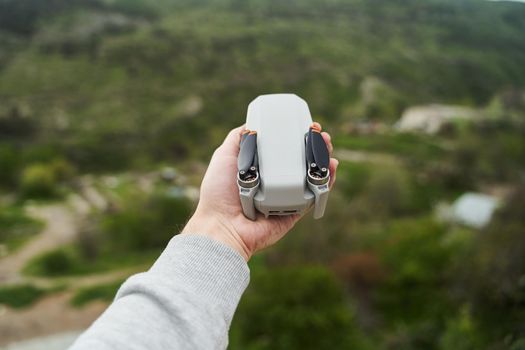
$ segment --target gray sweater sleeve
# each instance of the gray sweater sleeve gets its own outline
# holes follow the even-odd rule
[[[149,271],[132,276],[121,286],[114,301],[93,325],[77,339],[70,350],[103,349],[225,349],[228,343],[228,331],[233,315],[241,296],[249,282],[249,269],[242,256],[230,248],[203,235],[191,234],[181,234],[174,237]]]

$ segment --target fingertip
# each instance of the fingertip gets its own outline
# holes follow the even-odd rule
[[[321,134],[323,138],[323,139],[327,146],[329,151],[329,154],[332,155],[334,147],[333,146],[332,141],[331,143],[331,138],[330,134],[326,132],[322,132]]]
[[[326,143],[327,142],[331,142],[331,135],[327,132],[323,132],[321,133]]]
[[[334,176],[336,172],[339,164],[339,161],[335,158],[330,158],[330,170]]]
[[[337,168],[339,164],[339,161],[335,158],[331,158],[330,161],[330,169],[331,173],[329,187],[331,189],[335,183],[336,182]]]

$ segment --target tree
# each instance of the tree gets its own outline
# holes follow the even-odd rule
[[[148,198],[129,198],[124,208],[118,212],[109,214],[103,221],[102,225],[102,229],[106,234],[109,245],[114,252],[140,251],[147,249],[156,249],[164,247],[172,236],[177,233],[182,226],[186,222],[191,210],[191,203],[185,198],[173,198],[160,194],[156,194]]]
[[[57,181],[53,168],[45,164],[34,164],[25,168],[22,174],[21,185],[21,191],[25,197],[35,197],[39,198],[46,197],[50,197],[56,194],[56,187]]]
[[[466,263],[459,273],[460,285],[464,300],[472,304],[472,311],[488,343],[492,343],[498,348],[507,347],[511,344],[525,341],[525,307],[525,241],[525,205],[525,186],[519,186],[510,197],[505,205],[497,214],[489,226],[480,233],[465,259]]]
[[[366,345],[360,336],[353,317],[353,310],[345,299],[342,287],[328,270],[317,266],[296,267],[257,271],[253,275],[251,285],[245,294],[236,314],[232,327],[231,348],[248,349],[331,349],[362,348]]]

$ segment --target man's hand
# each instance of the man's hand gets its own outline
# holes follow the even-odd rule
[[[182,233],[200,234],[208,236],[229,246],[239,252],[247,261],[255,252],[273,244],[283,237],[293,226],[300,219],[300,215],[276,216],[265,217],[260,213],[255,221],[248,220],[242,212],[236,180],[237,176],[237,162],[241,133],[244,127],[239,127],[231,131],[222,144],[214,153],[201,185],[199,203],[194,214],[187,224]],[[335,181],[338,162],[335,158],[330,158],[330,188]],[[322,135],[328,147],[331,156],[333,148],[329,134],[323,131]]]

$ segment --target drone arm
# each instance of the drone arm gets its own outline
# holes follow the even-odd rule
[[[255,187],[249,188],[245,188],[239,185],[239,190],[240,198],[242,209],[246,217],[252,220],[256,220],[256,210],[254,204],[254,197],[257,192],[259,186],[258,183]]]
[[[321,134],[321,126],[317,123],[313,123],[310,128],[307,134],[305,148],[307,167],[307,184],[309,189],[311,190],[315,197],[314,211],[313,214],[314,219],[319,219],[324,215],[329,193],[329,188],[330,174],[328,169],[329,167],[329,153],[328,148]]]
[[[315,196],[315,200],[313,214],[313,219],[317,219],[321,218],[324,214],[326,206],[328,200],[329,192],[328,184],[320,185],[316,185],[308,182],[308,186]]]

